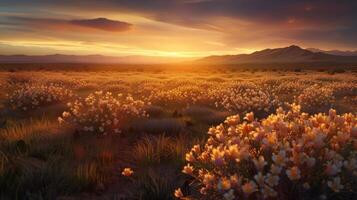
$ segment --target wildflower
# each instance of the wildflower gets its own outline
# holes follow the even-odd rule
[[[184,170],[183,168],[182,172],[189,175],[192,175],[194,168],[188,163],[185,167],[184,165]]]
[[[254,177],[255,181],[259,184],[258,185],[262,186],[263,184],[264,186],[265,178],[262,173],[263,172],[258,172],[258,174],[254,175]]]
[[[274,175],[269,173],[269,175],[268,173],[265,179],[265,181],[269,186],[273,187],[277,185],[278,185],[280,177],[279,179],[279,176]]]
[[[327,183],[328,187],[329,187],[335,192],[340,192],[340,190],[341,190],[345,187],[341,184],[341,180],[340,177],[335,177],[332,181],[328,181]]]
[[[194,145],[192,149],[192,153],[193,152],[197,154],[200,153],[200,145]]]
[[[244,119],[246,119],[246,120],[251,122],[254,121],[254,113],[252,112],[248,113],[247,113]]]
[[[196,160],[192,152],[188,152],[190,153],[186,153],[185,156],[186,161],[190,162],[194,162]]]
[[[276,164],[279,166],[285,166],[286,164],[287,159],[286,156],[286,152],[284,150],[280,150],[278,154],[273,154],[272,159],[275,163]]]
[[[204,175],[203,179],[203,183],[206,185],[211,185],[215,179],[214,175],[208,173]]]
[[[286,170],[286,173],[289,179],[292,180],[297,180],[301,178],[301,174],[300,176],[301,173],[298,167],[294,166],[294,167],[289,168],[291,169]]]
[[[104,132],[104,127],[100,126],[99,129],[100,132]]]
[[[224,122],[229,125],[232,126],[236,125],[240,122],[240,118],[239,115],[235,115],[231,116],[227,117],[227,118]]]
[[[254,181],[250,181],[246,183],[242,186],[242,188],[243,192],[247,195],[249,195],[255,192],[256,190],[257,192],[257,186]]]
[[[62,113],[62,117],[64,118],[68,118],[70,115],[70,113],[65,111],[65,112]]]
[[[357,169],[357,159],[355,158],[351,158],[348,160],[344,161],[344,165],[347,169],[351,171]]]
[[[228,192],[224,193],[223,198],[224,196],[225,200],[234,200],[235,199],[234,190],[232,189],[231,188]]]
[[[333,176],[337,174],[341,171],[340,166],[341,168],[342,162],[341,164],[335,163],[333,163],[329,162],[326,167],[325,170],[326,174],[330,176]]]
[[[263,156],[259,156],[258,160],[256,159],[253,160],[254,163],[258,171],[259,169],[259,171],[263,170],[264,166],[267,165],[267,162],[265,161]]]
[[[134,173],[132,169],[130,168],[124,168],[124,169],[121,174],[124,176],[128,176],[126,177],[132,176],[133,172]]]
[[[217,186],[218,190],[227,190],[231,189],[231,184],[230,180],[226,178],[222,178],[219,182]]]
[[[176,198],[180,198],[184,197],[184,196],[180,188],[179,188],[175,190],[174,195]]]
[[[336,110],[332,109],[329,110],[329,115],[330,119],[332,119],[333,120],[336,116]]]
[[[59,117],[58,118],[58,121],[61,125],[64,121],[63,118]]]
[[[212,154],[211,158],[212,162],[219,166],[223,165],[224,163],[224,152],[217,149],[213,149],[212,152]]]

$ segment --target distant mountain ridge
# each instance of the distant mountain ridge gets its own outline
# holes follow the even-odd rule
[[[194,58],[178,58],[147,56],[133,56],[117,57],[113,56],[93,55],[72,55],[55,54],[51,55],[43,55],[45,56],[40,55],[36,56],[22,55],[0,55],[0,63],[77,63],[110,64],[152,64],[171,63],[176,63],[191,60]]]
[[[296,45],[292,45],[288,47],[271,49],[266,49],[249,54],[227,55],[210,56],[198,59],[192,58],[180,58],[148,56],[129,56],[121,57],[97,55],[66,55],[60,54],[31,56],[27,55],[0,55],[0,63],[65,63],[82,63],[105,64],[161,64],[180,63],[194,61],[195,64],[269,64],[280,63],[284,64],[301,63],[340,63],[357,64],[357,55],[354,55],[353,51],[348,52],[338,51],[337,50],[331,53],[326,53],[327,51],[316,49],[304,49]]]
[[[314,52],[320,52],[329,54],[333,55],[348,56],[357,56],[357,50],[353,51],[349,51],[333,50],[323,50],[315,48],[307,48],[307,50]]]
[[[207,64],[231,64],[264,63],[317,63],[321,62],[328,63],[328,62],[335,63],[357,63],[357,56],[347,56],[333,55],[321,52],[314,52],[300,47],[295,45],[290,46],[282,48],[271,49],[267,49],[259,51],[254,52],[250,54],[227,55],[219,56],[211,56],[207,57],[197,60],[198,63]]]

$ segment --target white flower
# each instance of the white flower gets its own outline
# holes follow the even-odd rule
[[[340,192],[340,190],[341,190],[345,187],[341,184],[341,180],[340,177],[335,177],[332,181],[328,181],[327,183],[330,188],[335,192]]]

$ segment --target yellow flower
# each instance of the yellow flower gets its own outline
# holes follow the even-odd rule
[[[279,166],[285,166],[287,160],[286,156],[286,152],[284,150],[280,150],[278,154],[273,154],[272,159],[276,165],[277,164]]]
[[[185,167],[184,165],[184,170],[183,168],[182,172],[187,174],[189,175],[192,175],[194,169],[193,166],[192,166],[188,163]]]
[[[289,168],[291,169],[286,170],[286,173],[289,179],[292,180],[297,180],[301,178],[301,173],[298,167],[294,166],[294,167]]]
[[[184,196],[180,188],[179,188],[175,190],[174,195],[176,198],[182,198]]]
[[[340,177],[336,177],[332,180],[334,181],[328,181],[327,183],[330,188],[335,192],[341,192],[339,191],[345,187],[341,184],[341,180]]]
[[[242,188],[243,192],[247,195],[249,195],[256,191],[257,191],[257,186],[255,182],[254,181],[250,181],[246,183],[242,186]]]
[[[217,149],[213,149],[212,152],[211,159],[215,165],[220,166],[224,164],[224,151],[221,151]]]
[[[186,161],[190,162],[194,162],[196,160],[192,152],[188,152],[190,153],[186,153],[185,156]]]
[[[227,190],[231,189],[231,184],[230,180],[226,178],[222,178],[219,182],[217,186],[218,190]]]
[[[132,169],[130,168],[124,168],[124,169],[121,174],[124,176],[130,177],[128,176],[130,176],[134,173]]]
[[[252,122],[253,120],[254,122],[254,113],[252,112],[249,113],[248,112],[244,118],[245,119],[248,121]]]

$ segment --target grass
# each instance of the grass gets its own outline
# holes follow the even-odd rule
[[[53,199],[62,195],[68,195],[80,192],[87,189],[94,190],[104,188],[105,181],[110,180],[113,161],[113,156],[107,151],[108,147],[104,144],[97,143],[97,138],[90,137],[85,140],[80,142],[74,140],[70,129],[66,131],[59,129],[57,121],[50,121],[46,119],[31,120],[19,122],[9,122],[8,126],[0,130],[0,192],[3,198],[14,199]],[[79,144],[84,147],[93,151],[86,151],[86,156],[80,158],[78,150]],[[90,139],[97,147],[90,146],[86,146],[90,144]],[[86,144],[80,144],[81,142]]]
[[[151,166],[157,166],[161,164],[169,164],[172,166],[181,166],[185,162],[184,158],[186,153],[193,145],[198,143],[197,139],[192,140],[184,135],[180,135],[174,138],[168,136],[162,135],[154,136],[150,135],[146,135],[136,143],[133,149],[133,155],[134,163],[140,167]]]

